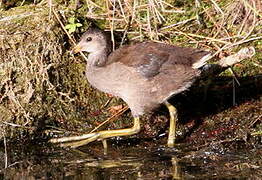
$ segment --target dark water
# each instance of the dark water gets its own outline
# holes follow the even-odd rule
[[[261,158],[261,151],[257,149],[244,149],[233,152],[226,152],[225,148],[220,145],[213,145],[202,149],[194,150],[186,145],[179,145],[175,148],[166,148],[162,142],[148,141],[133,143],[126,141],[122,143],[110,144],[106,155],[105,156],[102,144],[98,142],[76,149],[64,148],[42,145],[22,145],[18,148],[8,148],[6,152],[1,148],[1,164],[0,179],[74,179],[78,180],[87,179],[95,180],[110,179],[262,179]],[[5,155],[7,155],[7,168],[4,168],[5,164]]]

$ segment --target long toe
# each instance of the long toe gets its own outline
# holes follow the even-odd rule
[[[113,137],[120,136],[126,136],[135,134],[139,132],[140,130],[140,124],[139,117],[134,117],[133,121],[134,121],[133,127],[124,129],[110,130],[101,131],[93,133],[85,134],[78,136],[67,137],[57,138],[50,139],[49,142],[54,143],[63,143],[62,146],[78,147],[81,146],[85,145],[91,142],[98,140],[102,140]],[[104,147],[106,146],[104,142]]]
[[[85,145],[98,139],[99,139],[100,135],[100,133],[89,133],[91,134],[86,134],[78,136],[65,137],[57,138],[53,138],[48,141],[55,144],[60,143],[61,148],[62,147],[77,147]]]
[[[100,135],[101,134],[97,133],[91,137],[90,138],[77,141],[69,142],[61,143],[60,146],[63,147],[68,147],[75,148],[86,145],[91,142],[95,141],[99,139]]]
[[[49,140],[49,142],[54,143],[61,143],[75,141],[79,141],[94,137],[94,135],[95,137],[97,133],[87,133],[89,134],[85,134],[77,136],[64,137],[58,138],[53,138]]]

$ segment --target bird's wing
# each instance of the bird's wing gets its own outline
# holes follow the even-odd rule
[[[147,42],[140,43],[133,45],[125,46],[118,49],[110,55],[108,63],[121,63],[127,66],[135,68],[141,75],[147,78],[151,78],[155,76],[160,73],[163,66],[171,68],[176,64],[179,64],[191,67],[194,63],[198,61],[204,56],[208,54],[207,52],[191,48],[184,48],[161,43]]]

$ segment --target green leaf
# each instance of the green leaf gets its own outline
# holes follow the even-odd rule
[[[68,24],[64,27],[67,29],[71,29],[72,24],[71,26],[71,24]]]
[[[76,23],[76,27],[81,27],[83,25],[80,23]]]
[[[76,23],[75,22],[75,18],[74,17],[70,17],[69,19],[69,23],[72,24]]]
[[[69,35],[70,34],[74,32],[72,29],[69,29],[68,33],[69,31]]]
[[[77,28],[82,26],[82,24],[80,23],[75,23],[75,19],[76,20],[74,17],[70,17],[68,21],[69,21],[69,24],[68,24],[64,27],[69,30],[68,31],[70,34],[76,31]]]
[[[73,28],[71,28],[73,31],[74,33],[76,30],[76,26],[75,25],[71,27]]]

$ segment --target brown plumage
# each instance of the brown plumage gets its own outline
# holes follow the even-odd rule
[[[71,146],[79,146],[95,140],[118,136],[129,135],[137,133],[140,129],[139,117],[145,113],[151,111],[158,106],[163,103],[168,107],[171,116],[168,143],[171,148],[174,144],[175,136],[176,108],[167,102],[170,97],[189,88],[194,81],[200,74],[200,68],[205,64],[206,58],[210,53],[197,49],[180,47],[161,43],[151,42],[145,42],[124,46],[111,53],[112,46],[110,39],[104,32],[96,28],[89,29],[82,37],[80,41],[73,50],[74,52],[85,51],[90,53],[88,57],[86,75],[90,84],[101,91],[120,97],[128,104],[134,117],[134,126],[128,129],[124,129],[98,132],[84,135],[79,138],[75,137],[70,137],[65,140],[54,140],[54,142],[62,142],[66,141],[83,140],[80,142],[75,143]]]

